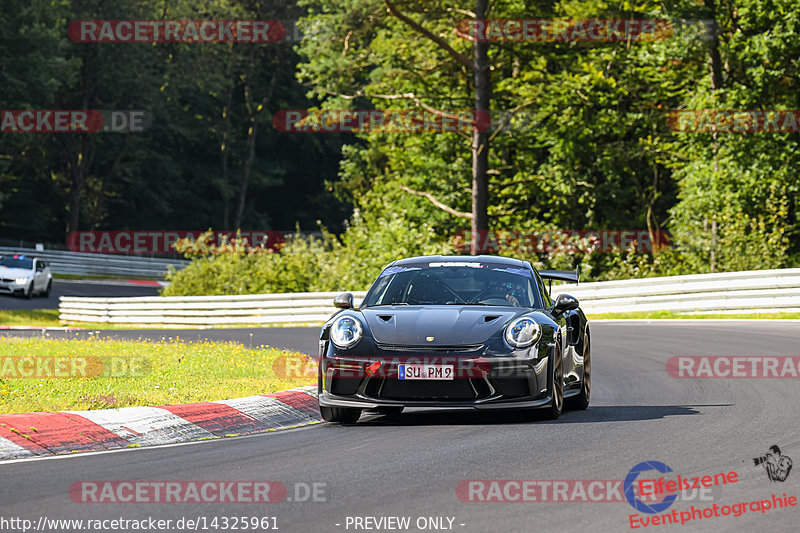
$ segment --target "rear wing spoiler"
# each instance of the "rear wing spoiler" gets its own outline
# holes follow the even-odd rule
[[[574,271],[552,270],[539,270],[539,275],[544,279],[549,280],[548,291],[552,294],[552,282],[553,280],[570,282],[579,284],[580,266],[579,264]]]

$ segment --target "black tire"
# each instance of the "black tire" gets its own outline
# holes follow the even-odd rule
[[[45,298],[49,298],[51,292],[52,280],[49,280],[45,290],[42,294]]]
[[[579,395],[568,399],[566,404],[569,409],[576,410],[584,410],[588,408],[590,402],[591,384],[591,349],[589,333],[587,329],[584,340],[583,357],[584,372]]]
[[[33,295],[33,283],[31,283],[31,284],[28,289],[28,290],[23,292],[23,297],[27,299],[32,299]]]
[[[556,346],[555,352],[553,357],[552,374],[552,381],[553,399],[550,405],[545,411],[545,419],[554,420],[558,419],[562,412],[564,404],[564,397],[563,362],[562,360],[563,356],[560,341]]]
[[[320,410],[323,420],[330,422],[346,424],[354,424],[357,422],[361,415],[362,410],[357,408],[336,407],[320,406]]]

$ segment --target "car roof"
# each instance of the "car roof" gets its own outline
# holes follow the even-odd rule
[[[517,259],[506,257],[487,255],[470,256],[456,255],[431,255],[427,256],[422,256],[400,259],[393,262],[388,266],[399,266],[424,262],[436,262],[440,261],[457,262],[470,262],[491,263],[500,264],[518,267],[525,267],[528,265],[524,261]]]

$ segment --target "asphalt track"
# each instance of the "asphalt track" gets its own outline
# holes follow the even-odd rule
[[[125,281],[103,280],[68,280],[54,279],[49,297],[35,296],[31,299],[5,294],[0,294],[0,309],[26,310],[35,309],[58,309],[59,296],[102,297],[116,297],[155,296],[159,294],[160,287],[144,285],[136,285]]]
[[[799,386],[797,379],[676,379],[666,375],[665,362],[672,355],[800,355],[800,325],[795,322],[699,322],[651,323],[593,323],[593,398],[588,411],[567,413],[554,423],[526,414],[455,412],[409,412],[396,417],[364,416],[356,426],[321,425],[251,437],[200,442],[184,445],[1,464],[0,469],[0,517],[79,519],[153,518],[164,519],[231,517],[276,516],[280,532],[393,531],[347,527],[349,517],[409,516],[415,530],[417,517],[452,517],[452,531],[478,532],[581,531],[630,531],[629,516],[635,512],[627,502],[597,503],[574,502],[474,503],[460,501],[455,489],[462,480],[621,480],[641,460],[662,461],[686,477],[737,471],[739,480],[714,493],[714,501],[677,502],[668,511],[762,500],[776,495],[800,496],[800,472],[792,472],[784,483],[770,482],[763,468],[754,466],[752,460],[777,443],[785,455],[800,461]],[[226,480],[275,480],[285,484],[293,501],[268,504],[83,504],[71,502],[68,492],[71,483],[89,480]],[[798,506],[765,512],[750,511],[738,517],[707,518],[684,525],[648,526],[647,531],[798,531]],[[294,483],[325,483],[325,501],[294,501]],[[297,329],[293,336],[315,332]]]

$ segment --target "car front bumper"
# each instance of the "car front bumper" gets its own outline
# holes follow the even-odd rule
[[[438,357],[432,358],[409,356],[403,358],[391,357],[323,357],[320,364],[320,381],[319,402],[320,406],[353,407],[367,409],[383,407],[401,407],[496,409],[516,409],[548,406],[552,400],[549,376],[549,349],[535,351],[537,355],[529,358],[507,357]],[[399,364],[452,364],[456,372],[452,380],[427,380],[399,379]],[[381,363],[379,371],[371,375],[364,369],[377,362]]]
[[[0,281],[0,293],[12,294],[21,293],[25,293],[28,289],[32,282],[30,279],[26,284],[19,284],[12,280],[10,281]]]
[[[471,402],[414,401],[397,401],[377,400],[366,397],[340,397],[324,392],[319,397],[319,405],[329,407],[345,407],[365,409],[376,409],[382,407],[415,407],[437,409],[459,409],[468,408],[476,410],[511,409],[522,409],[544,407],[548,406],[552,401],[552,397],[548,396],[536,400],[522,401],[504,401],[500,400],[485,403]]]

